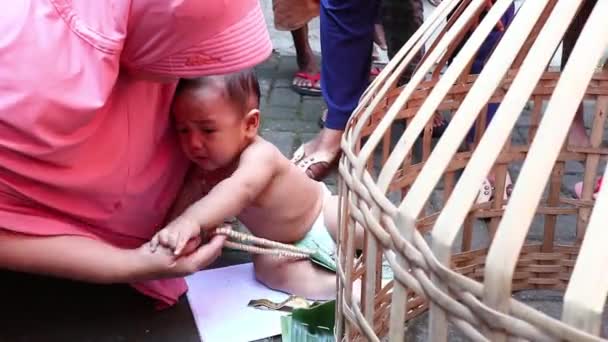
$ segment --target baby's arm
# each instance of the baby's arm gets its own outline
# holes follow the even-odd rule
[[[179,255],[186,244],[190,239],[200,234],[201,230],[212,229],[222,224],[225,218],[236,216],[245,208],[249,206],[269,184],[277,171],[277,151],[270,144],[263,142],[250,145],[242,154],[237,168],[231,176],[218,183],[206,196],[193,204],[165,228],[155,235],[151,242],[153,250],[159,244],[174,249],[174,254]]]
[[[200,170],[196,165],[192,165],[186,176],[183,184],[166,218],[165,224],[173,220],[185,211],[188,207],[207,194],[206,189],[203,188],[202,181],[200,175]]]

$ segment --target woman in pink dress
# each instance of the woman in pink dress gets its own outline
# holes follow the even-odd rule
[[[187,289],[182,276],[203,268],[219,255],[223,240],[217,237],[185,257],[176,259],[170,254],[150,253],[145,244],[163,224],[168,210],[181,186],[189,164],[180,151],[170,121],[169,108],[178,78],[233,72],[256,65],[268,57],[272,48],[258,0],[223,1],[219,0],[117,0],[103,1],[73,0],[24,0],[0,3],[4,19],[0,26],[0,268],[23,272],[39,273],[85,281],[104,283],[129,283],[164,306],[173,305]]]

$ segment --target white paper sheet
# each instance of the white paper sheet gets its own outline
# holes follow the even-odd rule
[[[254,277],[253,263],[244,264],[202,271],[190,276],[186,277],[189,288],[187,295],[200,336],[204,342],[245,342],[281,334],[280,317],[288,313],[280,311],[269,311],[252,308],[247,306],[250,300],[265,298],[278,303],[288,298],[288,294],[271,290],[256,281]]]

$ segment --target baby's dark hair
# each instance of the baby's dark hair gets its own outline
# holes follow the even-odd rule
[[[218,87],[223,90],[228,100],[238,107],[239,110],[244,114],[253,109],[259,108],[260,98],[260,87],[255,73],[251,68],[240,72],[223,75],[213,76],[208,76],[191,79],[183,79],[179,81],[176,91],[176,97],[185,91],[211,87]]]

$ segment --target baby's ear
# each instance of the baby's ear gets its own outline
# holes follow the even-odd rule
[[[246,114],[244,118],[245,128],[247,132],[247,134],[252,136],[253,137],[257,135],[260,124],[260,111],[257,109],[252,109]]]

